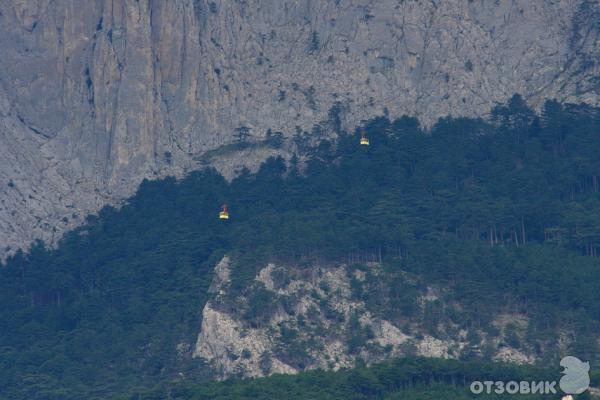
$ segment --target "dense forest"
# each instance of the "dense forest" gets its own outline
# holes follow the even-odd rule
[[[297,375],[275,375],[270,377],[251,380],[232,380],[194,385],[179,383],[115,398],[115,400],[157,400],[161,399],[184,400],[379,400],[398,400],[402,399],[431,400],[496,399],[501,398],[554,399],[560,397],[560,392],[556,394],[501,395],[493,393],[472,394],[469,389],[472,382],[497,381],[555,381],[560,374],[558,370],[527,366],[421,358],[406,358],[372,366],[334,372],[316,371],[308,372]],[[577,400],[582,400],[591,398],[588,392],[577,396]],[[594,375],[592,379],[594,384],[598,383],[599,375]]]
[[[363,124],[370,146],[359,146],[360,129],[343,133],[333,114],[330,128],[339,131],[336,140],[323,140],[315,147],[305,146],[311,134],[298,133],[292,143],[297,154],[287,162],[281,158],[269,158],[254,175],[245,169],[230,183],[211,168],[195,172],[179,182],[173,178],[143,182],[137,194],[118,209],[108,207],[87,219],[85,225],[66,235],[54,250],[37,241],[27,253],[14,254],[0,269],[0,397],[10,399],[93,399],[186,376],[199,382],[211,377],[202,360],[191,358],[189,348],[198,333],[202,309],[215,263],[226,253],[235,259],[234,286],[241,290],[267,260],[302,266],[306,259],[357,264],[373,261],[420,276],[422,280],[445,286],[466,311],[456,323],[464,327],[489,327],[489,317],[508,308],[531,317],[528,337],[542,359],[557,359],[544,344],[558,342],[558,328],[568,331],[568,352],[599,364],[597,333],[600,329],[600,188],[600,113],[596,108],[547,102],[538,116],[516,95],[508,102],[493,109],[490,120],[445,118],[426,131],[415,118],[403,117],[393,121],[381,116]],[[230,220],[217,219],[222,203],[229,204]],[[399,296],[395,300],[400,308],[406,300]]]

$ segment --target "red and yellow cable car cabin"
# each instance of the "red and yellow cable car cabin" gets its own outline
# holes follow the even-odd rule
[[[220,213],[219,214],[219,219],[229,219],[228,207],[225,203],[223,206],[222,204],[222,209]]]

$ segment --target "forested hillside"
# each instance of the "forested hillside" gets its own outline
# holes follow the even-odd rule
[[[162,399],[185,400],[362,400],[438,399],[459,400],[476,398],[491,399],[503,398],[496,394],[480,394],[476,396],[469,392],[469,387],[472,381],[522,381],[554,380],[560,375],[558,370],[495,363],[467,362],[422,358],[414,359],[408,358],[373,366],[368,368],[363,367],[335,372],[314,371],[295,375],[277,375],[267,378],[248,380],[237,380],[199,385],[189,385],[178,383],[142,392],[120,397],[114,400],[153,400]],[[553,399],[559,395],[531,395],[515,397],[517,398],[540,399]],[[590,397],[587,393],[577,398],[581,400]]]
[[[189,385],[178,383],[169,386],[122,396],[114,400],[152,400],[161,399],[184,400],[380,400],[392,400],[409,399],[430,400],[496,399],[508,397],[492,393],[474,395],[468,390],[472,381],[538,381],[542,380],[553,381],[561,374],[555,369],[493,363],[467,362],[433,359],[415,359],[407,358],[377,365],[367,368],[363,367],[335,372],[314,371],[295,375],[276,375],[271,377],[251,380],[237,380],[199,385]],[[510,395],[511,398],[544,399],[556,399],[560,394],[546,394]],[[590,399],[589,392],[576,397],[580,400]],[[597,384],[600,376],[594,374],[592,378],[593,384]]]
[[[209,379],[211,374],[201,360],[191,358],[189,346],[197,334],[213,266],[226,252],[234,259],[233,287],[241,290],[267,260],[302,266],[307,259],[355,264],[376,261],[448,288],[448,301],[460,300],[465,312],[457,319],[442,306],[432,314],[438,319],[452,319],[459,327],[491,329],[490,318],[507,310],[527,315],[531,320],[525,339],[542,359],[554,359],[560,355],[546,350],[553,344],[566,343],[565,351],[598,364],[598,335],[600,328],[600,192],[600,114],[597,109],[547,102],[540,116],[533,113],[517,95],[508,104],[494,108],[491,121],[444,118],[426,133],[414,118],[404,117],[392,122],[381,116],[364,124],[371,146],[359,146],[359,131],[341,134],[336,142],[323,141],[317,148],[303,148],[303,135],[297,135],[298,155],[287,164],[283,159],[268,159],[255,175],[245,171],[230,183],[211,169],[196,172],[179,182],[172,179],[143,183],[137,194],[118,210],[106,208],[80,228],[66,235],[57,249],[48,249],[40,241],[27,254],[17,253],[0,270],[0,398],[54,399],[103,398],[109,393],[123,393],[137,386],[152,386],[158,381]],[[400,295],[388,299],[387,307],[401,307],[413,301]],[[229,204],[230,220],[218,220],[218,213],[223,202]],[[568,334],[566,342],[558,337],[559,329]],[[378,293],[363,293],[367,297],[377,298]]]
[[[344,126],[351,126],[386,111],[391,116],[413,115],[430,125],[441,116],[484,116],[494,104],[506,101],[511,93],[522,93],[530,103],[539,108],[547,97],[600,106],[598,83],[600,52],[600,3],[596,0],[530,1],[438,1],[292,0],[258,0],[228,1],[204,0],[144,1],[2,0],[0,4],[0,193],[0,260],[39,237],[54,244],[65,232],[81,225],[82,216],[97,212],[103,204],[117,204],[133,195],[144,178],[182,177],[199,168],[198,157],[232,142],[239,131],[262,139],[268,130],[283,132],[285,140],[326,120],[330,110],[337,108]],[[266,148],[264,152],[218,160],[225,174],[242,165],[256,167],[267,156],[281,153]]]

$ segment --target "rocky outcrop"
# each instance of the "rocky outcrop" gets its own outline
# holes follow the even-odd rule
[[[203,308],[201,328],[193,355],[207,360],[216,379],[238,376],[254,377],[280,373],[295,373],[309,369],[336,369],[354,367],[359,360],[368,364],[390,358],[411,355],[446,358],[458,358],[470,352],[481,353],[487,345],[491,350],[487,357],[521,363],[532,363],[536,359],[524,348],[518,350],[504,343],[504,326],[512,323],[523,332],[526,318],[502,314],[496,320],[499,336],[483,334],[477,339],[468,338],[468,332],[464,330],[449,335],[450,330],[440,325],[435,329],[442,333],[435,338],[426,331],[420,321],[428,302],[437,300],[431,293],[437,289],[429,287],[419,299],[421,311],[410,318],[387,315],[383,308],[374,311],[364,299],[356,297],[357,282],[364,282],[366,274],[344,265],[333,266],[285,267],[270,264],[260,270],[254,280],[245,290],[231,290],[231,260],[226,256],[216,267],[210,291],[213,295]],[[368,274],[385,282],[379,264],[369,264]]]
[[[485,116],[490,107],[519,91],[534,107],[550,96],[562,101],[598,103],[600,7],[595,0],[559,1],[409,1],[339,0],[333,1],[252,0],[248,1],[194,0],[122,0],[58,1],[7,0],[0,3],[0,241],[3,253],[39,237],[51,242],[105,203],[115,203],[134,192],[141,179],[183,174],[201,166],[205,153],[236,141],[236,132],[249,133],[251,142],[260,142],[270,129],[288,138],[301,131],[334,133],[337,117],[347,129],[374,115],[416,115],[427,125],[444,115]],[[244,164],[257,165],[266,155],[290,150],[258,146],[244,149],[243,163],[237,155],[212,159],[230,177]]]

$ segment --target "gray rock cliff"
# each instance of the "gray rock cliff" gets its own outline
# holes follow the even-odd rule
[[[426,125],[445,115],[485,116],[493,105],[519,92],[535,107],[548,97],[563,101],[599,104],[600,6],[595,0],[446,0],[442,1],[380,0],[87,0],[4,0],[0,4],[0,244],[3,255],[38,238],[54,243],[63,231],[80,223],[85,215],[107,204],[115,204],[133,193],[142,179],[173,175],[180,176],[203,165],[201,159],[206,152],[234,142],[236,128],[249,127],[252,141],[262,140],[269,128],[289,138],[298,131],[312,132],[314,126],[327,120],[332,109],[338,110],[344,127],[350,128],[372,116],[387,114],[392,118],[405,114],[417,115]],[[255,165],[275,150],[258,147],[242,156],[216,157],[213,163],[230,177],[241,164]]]
[[[530,345],[516,349],[506,344],[506,327],[513,323],[522,338],[530,321],[524,315],[499,313],[492,323],[497,331],[494,335],[472,327],[469,331],[449,321],[440,322],[432,334],[423,322],[426,308],[443,296],[444,288],[430,286],[416,297],[417,311],[412,316],[386,308],[385,304],[377,302],[369,304],[361,293],[369,291],[373,283],[383,289],[389,277],[378,263],[370,263],[359,270],[345,264],[324,266],[314,265],[299,267],[269,264],[260,270],[253,281],[243,290],[230,290],[232,268],[236,263],[226,256],[217,264],[210,292],[212,296],[203,308],[201,329],[192,356],[204,359],[210,366],[215,378],[222,379],[234,376],[254,377],[274,374],[292,374],[311,369],[335,370],[354,367],[360,359],[368,364],[407,355],[448,358],[459,358],[471,353],[483,354],[490,359],[519,363],[531,363],[538,361]],[[259,310],[254,304],[259,297],[263,299]],[[456,313],[460,313],[460,305],[454,303]],[[408,282],[413,278],[406,273],[404,279]]]

